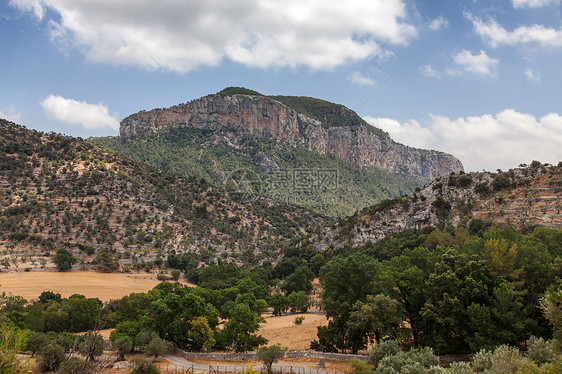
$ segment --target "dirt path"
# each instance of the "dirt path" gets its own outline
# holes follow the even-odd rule
[[[250,365],[240,366],[242,365],[216,364],[210,365],[191,362],[179,356],[173,355],[162,356],[173,365],[185,369],[190,369],[200,372],[209,372],[214,371],[218,373],[223,372],[234,372],[238,373],[246,369]],[[302,374],[342,374],[342,372],[324,370],[314,369],[307,367],[295,365],[291,363],[278,363],[280,364],[273,364],[272,371],[275,372]],[[264,368],[262,364],[252,364],[252,369],[259,372]]]

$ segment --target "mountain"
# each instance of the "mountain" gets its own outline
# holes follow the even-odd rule
[[[93,139],[97,143],[164,169],[194,173],[218,185],[235,169],[246,168],[258,174],[265,183],[283,172],[293,173],[297,169],[305,171],[305,178],[318,180],[318,169],[337,170],[338,186],[332,192],[329,199],[314,199],[293,190],[286,197],[298,204],[332,216],[343,216],[384,199],[412,192],[414,188],[436,177],[462,171],[462,163],[452,156],[441,152],[411,148],[394,142],[388,134],[367,124],[354,112],[343,106],[312,98],[287,96],[265,96],[247,89],[231,87],[213,95],[165,109],[142,111],[127,117],[121,122],[120,137]],[[288,178],[299,178],[292,174]]]
[[[546,165],[534,161],[530,166],[497,173],[482,172],[472,173],[454,173],[437,179],[422,188],[417,188],[412,195],[384,201],[362,210],[351,216],[323,229],[319,234],[312,237],[311,241],[317,249],[324,250],[331,248],[338,249],[350,246],[362,246],[369,242],[373,243],[403,231],[432,227],[444,229],[450,227],[457,227],[462,224],[473,227],[498,225],[503,226],[508,224],[518,228],[543,226],[562,229],[562,162],[556,166]]]
[[[215,261],[219,258],[235,260],[248,257],[254,260],[274,256],[278,249],[297,235],[309,233],[327,220],[306,210],[258,198],[250,204],[239,200],[237,196],[197,178],[159,170],[83,140],[53,133],[41,133],[0,119],[0,247],[28,249],[26,253],[47,253],[61,246],[89,256],[108,248],[123,256],[138,254],[163,256],[170,250],[195,253],[201,261]]]

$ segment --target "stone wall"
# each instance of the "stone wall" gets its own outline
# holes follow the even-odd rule
[[[188,358],[202,358],[222,360],[257,360],[256,354],[255,352],[243,353],[239,353],[215,352],[211,353],[191,352],[180,350],[178,348],[177,353],[182,356]],[[368,355],[341,354],[337,353],[330,353],[311,351],[287,351],[284,358],[290,358],[309,357],[321,359],[326,359],[344,361],[348,361],[355,358],[364,361],[368,361]]]

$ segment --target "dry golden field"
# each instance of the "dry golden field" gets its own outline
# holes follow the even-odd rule
[[[154,274],[142,273],[138,274],[124,273],[101,273],[93,271],[79,271],[63,272],[37,271],[21,272],[0,273],[0,292],[4,291],[23,297],[28,300],[35,299],[44,291],[51,291],[55,293],[60,293],[62,297],[68,297],[74,294],[81,294],[87,297],[98,298],[104,302],[120,298],[133,292],[145,292],[153,288],[160,283]]]

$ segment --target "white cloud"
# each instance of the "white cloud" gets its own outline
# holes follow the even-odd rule
[[[472,21],[476,33],[492,47],[496,47],[500,45],[511,45],[535,43],[543,47],[558,47],[562,46],[562,30],[559,30],[541,25],[535,24],[531,26],[520,26],[512,31],[508,31],[499,24],[493,18],[486,22],[466,12],[465,17]]]
[[[231,0],[170,0],[162,3],[149,0],[80,1],[70,0],[10,0],[10,4],[24,11],[32,12],[39,18],[55,14],[48,22],[50,35],[54,43],[65,48],[70,46],[84,53],[90,61],[119,64],[129,64],[150,68],[158,68],[158,63],[174,71],[185,72],[202,65],[216,65],[226,58],[249,66],[268,67],[285,67],[306,66],[316,69],[329,69],[345,63],[388,54],[385,45],[404,45],[417,35],[416,27],[406,22],[407,13],[404,0],[348,0],[343,7],[339,1],[299,0]]]
[[[534,70],[535,69],[527,68],[524,73],[526,77],[529,81],[535,82],[539,82],[541,81],[541,77],[539,73]]]
[[[449,24],[448,20],[441,16],[430,22],[429,27],[430,30],[435,31],[448,28]]]
[[[493,75],[494,71],[497,66],[499,62],[499,60],[488,57],[485,51],[481,50],[478,55],[473,55],[469,50],[463,50],[454,56],[454,61],[459,65],[466,71],[482,75]]]
[[[419,67],[421,74],[427,77],[438,78],[440,78],[441,74],[442,73],[434,69],[429,65],[426,64]]]
[[[72,99],[67,99],[61,96],[50,95],[42,101],[40,103],[46,115],[51,118],[73,125],[80,125],[86,129],[93,130],[108,129],[115,130],[119,129],[119,122],[117,118],[109,114],[108,107],[102,104],[92,104],[81,101],[77,101]]]
[[[8,120],[8,121],[17,122],[21,121],[21,113],[16,111],[15,107],[14,106],[10,106],[7,111],[0,109],[0,118]]]
[[[533,160],[538,160],[555,164],[562,160],[562,116],[557,113],[552,113],[538,119],[532,115],[518,112],[512,109],[507,109],[495,115],[488,114],[463,118],[452,119],[442,116],[430,115],[428,123],[423,126],[418,122],[412,120],[402,123],[393,119],[384,118],[364,117],[367,122],[388,132],[395,141],[416,147],[435,149],[453,154],[463,162],[465,169],[471,171],[505,169],[515,167],[521,163],[528,163]]]
[[[562,0],[512,0],[512,1],[514,8],[537,8],[552,5],[558,5],[562,3]]]
[[[371,86],[376,84],[375,80],[359,71],[355,71],[348,76],[348,80],[349,80],[353,83],[359,85],[371,85]]]

